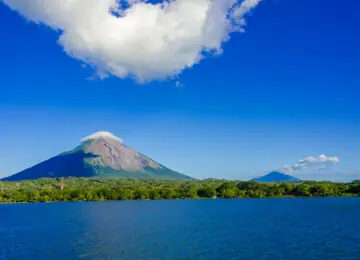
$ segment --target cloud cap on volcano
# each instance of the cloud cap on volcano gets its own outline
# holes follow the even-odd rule
[[[101,138],[108,138],[119,141],[119,142],[123,143],[123,140],[119,138],[111,133],[106,131],[99,131],[92,134],[81,139],[81,142],[85,142],[91,140],[93,140]]]

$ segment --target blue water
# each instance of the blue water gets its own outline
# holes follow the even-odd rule
[[[325,259],[329,260],[340,259],[360,259],[360,198],[325,198],[323,199],[248,199],[226,200],[187,200],[165,201],[130,201],[34,204],[0,205],[0,259],[172,259]]]

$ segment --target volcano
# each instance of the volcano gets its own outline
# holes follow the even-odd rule
[[[263,176],[253,179],[249,180],[251,181],[262,182],[297,182],[301,180],[293,176],[285,174],[281,172],[273,171]]]
[[[91,178],[130,178],[176,180],[180,180],[193,179],[190,177],[172,170],[162,165],[128,146],[119,138],[108,132],[98,132],[82,139],[81,145],[69,151],[60,154],[23,171],[3,179],[7,181],[32,180],[40,178],[78,177]]]

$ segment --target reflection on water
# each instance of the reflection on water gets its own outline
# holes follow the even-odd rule
[[[358,259],[360,252],[360,198],[327,198],[325,199],[264,199],[141,201],[96,202],[0,205],[0,259],[213,259]]]

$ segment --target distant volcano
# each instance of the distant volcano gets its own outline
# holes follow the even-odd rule
[[[256,178],[250,180],[250,181],[265,182],[296,182],[301,180],[297,178],[290,175],[285,174],[280,172],[274,171],[263,176]]]
[[[102,178],[135,178],[158,179],[193,179],[190,177],[172,170],[158,163],[124,144],[122,140],[108,132],[97,132],[83,139],[81,145],[72,150],[63,153],[51,158],[32,167],[4,179],[8,181],[26,180],[42,178],[75,177]]]

